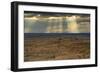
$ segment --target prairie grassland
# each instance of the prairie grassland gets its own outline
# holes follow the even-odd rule
[[[63,60],[78,59],[85,59],[90,58],[90,39],[89,37],[91,36],[81,35],[64,35],[60,36],[50,36],[40,37],[32,36],[31,38],[25,37],[24,40],[24,60],[25,62],[30,61],[43,61],[47,60],[45,61],[50,60]]]

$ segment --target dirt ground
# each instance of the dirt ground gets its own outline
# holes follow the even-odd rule
[[[37,37],[25,38],[24,43],[24,60],[25,62],[30,61],[43,61],[47,60],[45,61],[50,60],[62,60],[77,59],[85,59],[90,58],[90,41],[89,36],[79,36],[73,35],[75,36],[69,36],[65,35],[63,36],[53,36],[49,37],[51,36],[47,37]]]

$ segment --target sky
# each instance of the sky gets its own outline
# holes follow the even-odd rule
[[[41,12],[43,13],[35,12],[24,12],[24,33],[89,33],[90,31],[90,15],[88,14],[77,14],[73,13],[75,14],[67,13],[45,13]]]

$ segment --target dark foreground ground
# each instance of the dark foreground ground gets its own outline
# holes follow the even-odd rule
[[[87,33],[83,34],[55,34],[57,35],[53,34],[39,34],[25,33],[24,36],[24,60],[25,62],[30,61],[34,61],[49,60],[62,60],[77,59],[85,59],[90,58],[90,34],[85,34]]]

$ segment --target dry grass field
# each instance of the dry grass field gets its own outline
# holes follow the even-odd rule
[[[24,37],[25,35],[24,40],[24,60],[25,62],[32,61],[43,61],[47,60],[45,61],[50,60],[62,60],[77,59],[85,59],[90,58],[90,40],[89,36],[90,38],[89,34],[87,35],[88,34],[75,35],[77,34],[71,35],[65,34],[64,36],[63,34],[61,35],[45,36],[41,35],[43,36],[34,36],[28,37],[28,33],[27,35],[27,37],[25,33]]]

